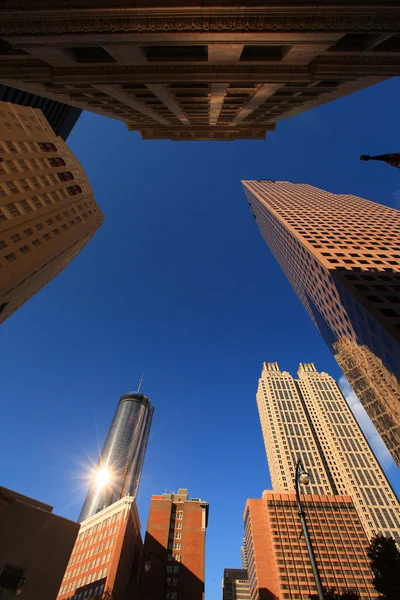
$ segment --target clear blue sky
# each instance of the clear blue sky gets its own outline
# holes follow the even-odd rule
[[[82,476],[89,457],[95,459],[99,441],[102,445],[120,394],[136,388],[142,371],[147,372],[143,388],[156,408],[138,499],[139,510],[144,530],[151,494],[187,486],[191,495],[211,502],[207,540],[206,600],[219,600],[223,567],[239,567],[243,508],[247,497],[258,497],[270,484],[255,400],[257,383],[263,361],[275,361],[294,374],[300,361],[314,361],[319,369],[340,377],[337,365],[262,239],[247,204],[240,180],[263,178],[309,183],[333,192],[352,193],[392,206],[400,203],[400,171],[378,162],[361,163],[358,155],[400,151],[399,99],[400,79],[389,81],[282,122],[266,141],[196,142],[143,141],[121,123],[88,113],[83,114],[69,139],[69,146],[83,164],[105,218],[102,228],[70,266],[1,326],[2,351],[0,389],[2,400],[2,434],[0,438],[1,484],[54,505],[56,513],[76,520],[85,494]],[[400,473],[382,452],[393,485],[400,489]]]

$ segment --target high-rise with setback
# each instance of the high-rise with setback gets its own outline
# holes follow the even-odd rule
[[[345,495],[351,497],[368,537],[380,532],[391,535],[400,543],[400,506],[397,497],[352,413],[335,380],[326,373],[319,373],[313,364],[300,363],[297,381],[287,372],[280,370],[278,363],[264,363],[257,391],[257,402],[273,489],[280,491],[293,490],[296,462],[300,457],[311,478],[306,492],[315,495]]]
[[[289,0],[222,0],[218,1],[178,0],[61,0],[51,3],[47,0],[5,0],[0,7],[0,81],[6,85],[125,122],[129,130],[138,130],[144,139],[164,138],[176,140],[231,140],[243,138],[262,139],[281,120],[400,74],[400,5],[394,0],[331,0],[327,1]]]
[[[90,486],[79,517],[79,522],[84,521],[115,502],[127,496],[136,497],[144,460],[154,408],[151,404],[148,397],[137,392],[133,392],[121,396],[103,447],[96,472]]]
[[[395,460],[400,466],[400,211],[348,194],[332,194],[309,185],[263,180],[243,182],[245,192],[261,233],[336,359]]]

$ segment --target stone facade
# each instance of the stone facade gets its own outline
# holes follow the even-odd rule
[[[93,197],[93,192],[82,167],[61,138],[56,136],[40,110],[8,103],[0,103],[0,323],[10,316],[19,307],[64,269],[86,244],[98,229],[103,221],[103,215]]]
[[[247,2],[219,2],[218,7],[187,1],[181,4],[157,1],[132,3],[125,1],[60,0],[56,7],[47,0],[6,0],[0,9],[0,80],[8,85],[125,122],[130,130],[138,130],[144,139],[163,138],[178,140],[230,140],[244,138],[262,139],[281,120],[368,86],[400,73],[400,5],[390,1],[380,2],[376,0],[341,2],[333,0],[311,8],[308,2]]]

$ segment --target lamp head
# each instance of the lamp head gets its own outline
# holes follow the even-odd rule
[[[299,482],[304,485],[307,486],[309,485],[310,481],[310,480],[309,476],[307,472],[302,472],[299,477]]]
[[[144,565],[144,568],[145,572],[149,572],[151,568],[151,561],[149,560],[147,560]]]

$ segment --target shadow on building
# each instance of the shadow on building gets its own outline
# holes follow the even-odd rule
[[[176,599],[183,600],[204,600],[204,582],[185,566],[184,562],[179,562],[175,560],[168,560],[168,555],[169,551],[158,542],[154,537],[147,533],[145,542],[146,552],[142,557],[138,586],[139,595],[137,600],[172,600]],[[151,565],[149,572],[145,570],[145,562],[150,559]],[[264,600],[270,600],[267,595]]]

